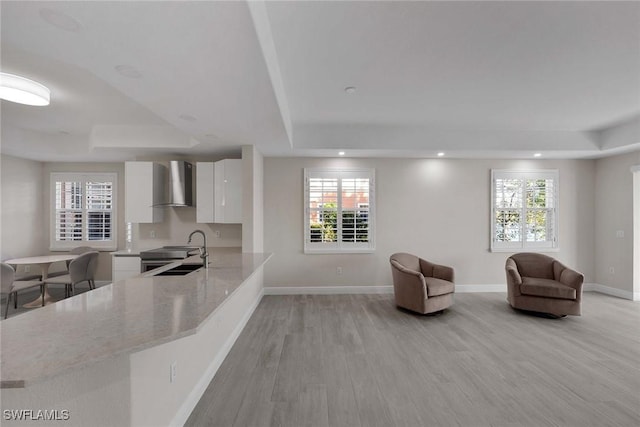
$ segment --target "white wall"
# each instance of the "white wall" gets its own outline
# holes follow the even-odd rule
[[[506,169],[558,169],[560,177],[560,251],[552,255],[585,274],[587,282],[594,280],[594,204],[595,160],[472,160],[440,159],[365,159],[265,158],[265,252],[275,253],[265,270],[265,287],[294,286],[387,286],[392,284],[388,258],[393,252],[406,251],[455,268],[457,284],[478,285],[505,284],[504,263],[508,253],[489,253],[490,233],[490,172],[491,168]],[[376,169],[376,250],[374,254],[332,255],[303,255],[303,171],[304,167],[370,167]],[[335,274],[338,266],[342,267],[342,275]]]
[[[0,155],[1,178],[0,233],[0,259],[4,260],[12,258],[38,255],[46,253],[48,249],[48,228],[44,230],[45,224],[43,217],[43,163],[4,155]]]
[[[633,291],[633,175],[630,170],[631,166],[640,164],[640,150],[630,153],[596,160],[596,180],[595,231],[597,244],[595,250],[595,281],[599,284],[621,290],[630,295]],[[618,237],[618,231],[623,232],[623,237]]]

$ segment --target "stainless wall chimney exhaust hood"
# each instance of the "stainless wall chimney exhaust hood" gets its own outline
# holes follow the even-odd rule
[[[169,188],[168,202],[157,205],[155,206],[176,207],[189,207],[193,206],[193,167],[190,162],[174,160],[169,162]]]

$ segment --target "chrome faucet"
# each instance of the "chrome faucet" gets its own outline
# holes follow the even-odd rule
[[[205,234],[202,230],[198,229],[190,233],[187,244],[190,244],[192,240],[193,235],[197,233],[201,234],[203,238],[203,246],[199,248],[200,252],[200,257],[202,260],[203,264],[205,268],[208,268],[209,260],[209,255],[207,251],[206,235]]]

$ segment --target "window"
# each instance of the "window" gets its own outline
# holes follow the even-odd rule
[[[355,170],[305,169],[305,236],[304,249],[305,253],[366,252],[371,252],[375,249],[374,240],[374,170],[370,169]]]
[[[114,173],[97,173],[93,174],[75,173],[51,173],[52,197],[52,208],[51,212],[52,220],[50,245],[52,250],[63,250],[84,245],[100,249],[117,249],[117,240],[115,234],[116,227],[115,190],[118,175]]]
[[[558,248],[558,170],[522,171],[492,170],[492,240],[491,247],[492,251],[510,251],[523,249],[532,250],[554,250]]]

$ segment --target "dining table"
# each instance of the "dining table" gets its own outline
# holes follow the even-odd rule
[[[48,276],[49,269],[52,264],[58,262],[64,262],[72,260],[80,255],[67,253],[68,254],[59,254],[35,256],[11,259],[4,261],[6,263],[12,265],[37,265],[41,268],[42,281],[45,281]],[[42,306],[42,294],[38,298],[22,306],[26,308],[34,308]],[[54,303],[56,300],[49,294],[46,286],[44,286],[44,305]]]

